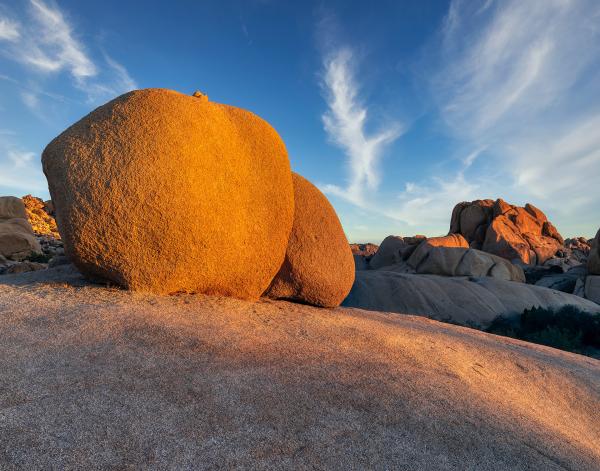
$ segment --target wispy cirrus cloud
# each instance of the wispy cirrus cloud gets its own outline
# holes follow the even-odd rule
[[[88,55],[83,45],[74,35],[72,27],[66,20],[61,10],[57,6],[53,7],[39,0],[30,0],[30,15],[37,34],[30,36],[24,49],[25,54],[18,59],[43,71],[53,72],[65,69],[78,81],[97,75],[97,68]]]
[[[136,83],[124,66],[103,52],[100,61],[95,61],[62,10],[56,4],[39,0],[29,0],[29,6],[26,10],[26,15],[19,21],[9,18],[0,18],[0,46],[4,43],[4,56],[8,59],[18,62],[42,79],[65,72],[72,77],[74,87],[86,94],[88,103],[107,99],[137,87]],[[49,95],[37,86],[22,95],[27,106],[31,109],[38,95]]]
[[[319,185],[325,193],[340,198],[368,211],[410,227],[426,230],[444,232],[441,228],[446,224],[454,202],[476,196],[481,184],[465,179],[465,173],[485,148],[476,149],[458,160],[460,168],[453,174],[430,178],[423,182],[405,182],[401,191],[392,199],[382,196],[380,192],[382,159],[388,147],[401,137],[406,129],[395,120],[386,121],[376,133],[367,133],[368,108],[360,98],[360,87],[356,78],[357,63],[351,48],[337,48],[325,56],[322,83],[328,108],[322,117],[324,128],[330,140],[344,151],[347,161],[348,180],[346,186],[327,184]],[[395,156],[393,164],[398,165],[401,160],[407,161],[411,156]]]
[[[11,41],[17,41],[20,37],[20,29],[18,23],[7,18],[0,18],[0,40]]]
[[[503,190],[507,195],[516,194],[542,204],[565,222],[591,217],[600,218],[600,213],[592,209],[591,202],[600,198],[597,182],[600,177],[600,104],[597,99],[600,94],[600,49],[594,46],[600,43],[600,3],[594,0],[488,1],[486,9],[478,9],[475,3],[453,0],[441,36],[441,55],[431,87],[442,118],[451,134],[473,148],[486,145],[489,164],[508,175]]]
[[[24,194],[32,192],[42,193],[46,191],[46,184],[42,173],[37,170],[37,154],[30,150],[26,150],[18,144],[18,133],[8,129],[0,129],[0,187],[8,188],[13,192],[19,194]]]
[[[375,154],[363,153],[368,148],[360,132],[367,106],[361,105],[355,113],[339,112],[350,121],[345,132],[332,132],[332,125],[325,120],[326,128],[337,144],[346,149],[353,175],[347,188],[325,187],[332,194],[338,194],[360,206],[429,233],[442,233],[447,229],[452,207],[461,200],[491,197],[503,197],[516,203],[532,202],[547,210],[559,227],[569,227],[588,235],[595,233],[600,217],[597,202],[600,198],[600,101],[600,49],[594,45],[600,43],[600,4],[595,0],[488,0],[483,3],[452,0],[438,34],[425,49],[423,58],[427,66],[421,86],[429,90],[432,114],[443,124],[436,129],[454,143],[452,154],[441,159],[438,169],[432,164],[430,176],[420,180],[400,182],[402,189],[392,201],[378,193],[379,178],[370,177],[369,169],[380,162],[381,149],[394,140],[384,134],[374,136]],[[339,82],[337,94],[351,104],[356,98],[356,87],[351,80],[329,79],[328,85]],[[342,61],[326,63],[333,77],[354,77],[344,71]],[[408,165],[416,165],[409,155],[394,157],[394,165],[401,159]],[[329,113],[334,113],[335,100],[328,99]],[[444,159],[452,163],[442,165]],[[365,193],[370,195],[366,204]]]
[[[368,110],[361,102],[359,96],[359,88],[355,80],[354,73],[353,52],[348,48],[341,48],[327,55],[324,62],[323,86],[328,108],[322,117],[325,129],[332,142],[343,150],[347,158],[347,166],[349,173],[348,184],[344,187],[329,184],[323,187],[324,191],[340,196],[355,204],[364,206],[370,194],[377,190],[380,182],[379,165],[385,149],[402,134],[402,127],[397,123],[389,123],[377,132],[371,134],[366,131]]]

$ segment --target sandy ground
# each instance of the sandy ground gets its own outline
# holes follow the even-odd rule
[[[42,272],[0,277],[0,469],[253,469],[570,470],[600,470],[600,361],[413,316],[348,309],[327,310],[283,302],[263,300],[254,303],[232,299],[201,296],[146,296],[84,283],[67,266]]]

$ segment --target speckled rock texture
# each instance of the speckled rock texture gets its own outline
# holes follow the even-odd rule
[[[128,289],[158,293],[197,292],[227,295],[243,298],[258,298],[268,286],[283,262],[293,219],[293,190],[291,172],[285,145],[277,133],[266,121],[246,110],[211,102],[204,95],[188,96],[166,89],[146,89],[127,93],[98,108],[58,136],[45,149],[42,160],[67,256],[89,277],[109,280]]]
[[[597,471],[600,460],[600,368],[599,360],[417,317],[340,308],[329,310],[264,298],[257,302],[201,295],[159,296],[88,285],[64,266],[50,270],[0,277],[0,470],[103,470],[107,469],[182,470],[244,469],[411,470],[492,470]]]
[[[53,208],[50,206],[52,205],[51,201],[44,202],[42,199],[30,195],[26,195],[21,198],[25,206],[27,218],[32,228],[35,235],[40,236],[48,236],[56,239],[60,239],[60,235],[54,218],[51,214]]]
[[[460,203],[455,206],[452,213],[450,228],[450,233],[462,234],[473,248],[497,255],[512,261],[517,261],[523,264],[542,264],[554,256],[560,250],[564,248],[564,240],[558,231],[541,210],[530,204],[521,207],[509,204],[502,199],[492,200],[487,199]]]
[[[408,265],[416,269],[428,255],[431,250],[438,247],[443,248],[468,248],[469,245],[465,238],[459,234],[449,234],[448,236],[428,238],[419,244],[407,260]]]
[[[316,187],[300,175],[293,173],[295,209],[293,227],[288,244],[284,263],[266,293],[268,297],[292,300],[323,307],[334,307],[339,305],[347,295],[351,288],[354,280],[355,270],[353,255],[336,212],[327,199]]]
[[[36,239],[31,226],[27,219],[27,215],[23,201],[19,198],[12,196],[4,196],[0,198],[0,256],[13,260],[22,260],[34,253],[41,253],[41,248],[39,243]]]

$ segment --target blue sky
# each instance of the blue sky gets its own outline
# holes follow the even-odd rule
[[[516,205],[531,202],[545,211],[565,236],[593,235],[600,225],[600,4],[597,0],[491,0],[336,2],[251,1],[113,1],[29,0],[0,2],[0,194],[49,196],[39,160],[44,146],[64,129],[102,103],[132,88],[163,87],[190,94],[198,89],[208,94],[211,100],[247,108],[269,121],[285,140],[293,168],[316,184],[331,198],[350,240],[380,242],[386,235],[446,234],[452,208],[458,201],[501,197]]]

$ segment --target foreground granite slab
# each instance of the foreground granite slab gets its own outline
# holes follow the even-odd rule
[[[255,303],[226,298],[199,296],[146,296],[85,283],[68,265],[50,270],[0,278],[0,469],[331,469],[504,470],[508,469],[597,470],[600,462],[600,361],[418,317],[349,309],[325,310],[297,304],[264,300]]]

